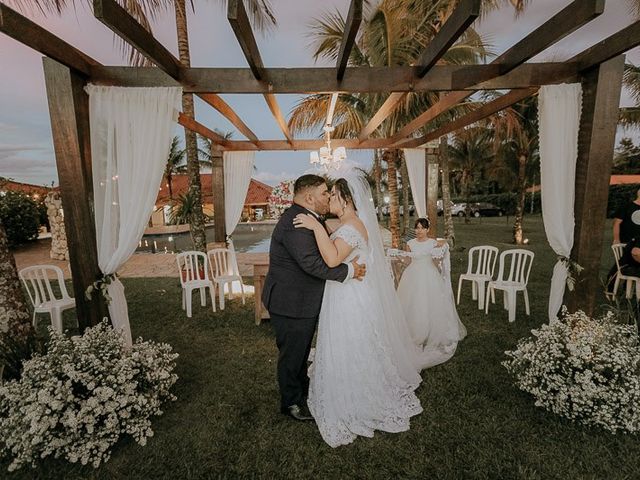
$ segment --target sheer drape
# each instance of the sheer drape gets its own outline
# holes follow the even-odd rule
[[[426,204],[426,174],[425,149],[403,149],[407,166],[413,199],[419,217],[426,218],[427,213]]]
[[[166,163],[175,125],[174,120],[180,106],[181,88],[139,88],[107,87],[91,85],[85,88],[89,96],[92,166],[96,230],[99,267],[104,275],[114,274],[134,252],[152,213]],[[122,330],[128,343],[132,341],[126,300],[122,283],[116,278],[110,285],[108,291],[110,298],[109,311],[114,328]]]
[[[254,167],[255,152],[251,151],[234,151],[223,153],[225,194],[225,227],[228,236],[231,236],[237,225],[240,219]]]
[[[544,227],[550,245],[559,257],[569,258],[574,240],[575,173],[576,169],[578,135],[582,102],[582,89],[580,84],[563,84],[542,87],[539,92],[539,133],[541,176],[541,196]],[[557,320],[557,315],[562,303],[567,279],[569,274],[566,261],[559,260],[554,267],[550,290],[548,314],[550,322]]]

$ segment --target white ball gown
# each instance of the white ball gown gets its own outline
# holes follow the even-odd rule
[[[354,280],[343,283],[327,281],[319,321],[315,356],[309,372],[310,380],[308,406],[315,419],[323,439],[332,447],[350,443],[358,436],[372,437],[375,429],[391,433],[409,430],[411,417],[423,411],[414,391],[421,380],[418,370],[410,360],[410,356],[402,353],[406,348],[399,345],[395,336],[389,333],[390,323],[384,312],[389,310],[385,305],[373,276],[368,273],[362,282]],[[332,234],[331,239],[341,238],[354,248],[345,263],[360,255],[360,262],[372,261],[367,242],[355,227],[343,224]]]
[[[414,239],[408,242],[411,252],[406,255],[412,258],[411,263],[404,271],[397,289],[411,335],[415,343],[423,349],[422,366],[426,368],[440,364],[450,359],[455,352],[458,342],[466,336],[466,329],[460,320],[455,306],[448,265],[448,245],[438,246],[436,240],[430,239],[423,242]]]

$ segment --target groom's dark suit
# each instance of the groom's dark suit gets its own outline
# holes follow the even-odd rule
[[[283,213],[273,232],[270,247],[270,264],[262,296],[263,303],[269,312],[276,335],[276,340],[279,351],[278,368],[278,380],[281,396],[281,406],[283,410],[292,405],[300,405],[308,390],[307,361],[321,306],[326,280],[344,281],[348,275],[349,267],[344,264],[334,268],[328,267],[320,254],[313,231],[303,228],[296,229],[293,224],[294,217],[301,213],[310,213],[304,208],[295,204]]]

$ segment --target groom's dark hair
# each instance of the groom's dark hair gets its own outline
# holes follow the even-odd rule
[[[326,180],[322,177],[317,175],[311,174],[303,175],[296,180],[294,186],[294,195],[297,195],[302,192],[310,188],[316,187],[326,183]]]

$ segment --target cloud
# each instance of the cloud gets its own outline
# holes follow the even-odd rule
[[[288,172],[275,173],[262,171],[252,177],[257,180],[272,186],[276,185],[282,181],[287,180],[291,180],[297,178],[299,174]]]
[[[40,146],[24,145],[20,145],[0,144],[0,161],[24,152],[50,152],[52,153],[49,147]]]

